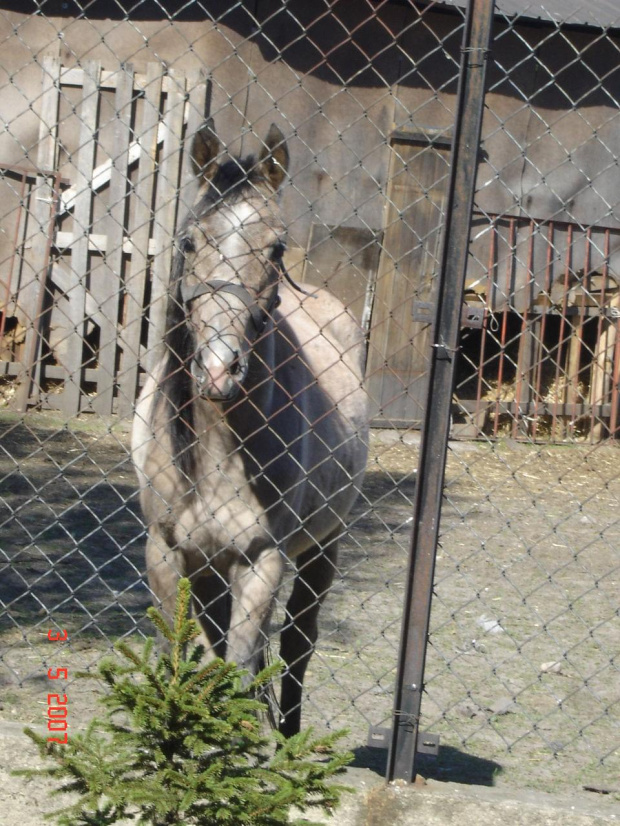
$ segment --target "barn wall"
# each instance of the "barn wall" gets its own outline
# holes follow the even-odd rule
[[[412,319],[411,306],[423,296],[415,277],[398,259],[409,260],[415,246],[427,243],[416,227],[428,193],[412,179],[408,250],[391,249],[391,239],[405,236],[390,224],[404,219],[393,207],[390,174],[399,140],[421,134],[449,136],[453,119],[463,17],[383,2],[370,17],[368,4],[344,0],[329,7],[292,0],[284,6],[277,0],[249,0],[232,8],[223,0],[209,0],[212,21],[200,16],[198,7],[170,19],[124,17],[116,5],[93,5],[89,20],[51,12],[34,16],[3,9],[0,20],[3,49],[0,114],[8,128],[0,136],[0,165],[36,170],[39,160],[42,65],[44,56],[55,55],[64,66],[82,66],[93,59],[112,72],[129,63],[141,76],[159,66],[173,79],[208,75],[212,83],[208,107],[221,137],[233,154],[256,151],[273,120],[286,134],[291,154],[291,176],[282,193],[290,234],[289,271],[299,280],[330,284],[366,326],[373,319],[394,318],[393,297],[401,295],[398,325],[370,335],[369,364],[380,371],[387,354],[419,335],[419,322]],[[620,189],[619,158],[617,36],[541,26],[511,25],[497,19],[486,104],[468,286],[490,310],[524,312],[546,292],[556,294],[585,269],[604,273],[610,285],[620,272],[620,228],[616,194]],[[68,184],[74,183],[80,138],[79,89],[65,89],[59,110],[60,152],[55,167]],[[19,216],[20,188],[6,181],[1,191],[0,280],[6,281],[14,261],[14,228]],[[115,156],[116,115],[113,94],[102,95],[95,165]],[[410,397],[414,376],[425,373],[425,359],[397,378],[405,397]],[[110,195],[103,191],[95,201],[93,223],[105,222]],[[429,141],[420,168],[432,167],[441,154]],[[537,224],[554,221],[551,263],[548,231]],[[431,297],[435,270],[430,266],[425,297]],[[182,203],[192,202],[192,184],[182,192]],[[194,124],[204,117],[202,109],[193,113]]]
[[[153,59],[184,74],[204,67],[213,74],[213,111],[221,134],[234,152],[257,147],[254,135],[238,140],[244,130],[260,136],[274,119],[291,135],[294,186],[285,194],[287,211],[295,220],[295,238],[304,246],[312,220],[380,228],[388,159],[384,144],[393,127],[448,127],[452,120],[461,17],[426,12],[421,20],[415,9],[385,3],[369,21],[367,4],[339,3],[329,18],[301,0],[288,3],[286,12],[276,13],[281,4],[260,0],[252,18],[249,4],[223,16],[217,25],[209,21],[113,20],[30,16],[4,10],[0,18],[0,35],[3,41],[2,114],[9,127],[0,138],[0,163],[9,164],[35,163],[32,154],[39,138],[35,104],[40,86],[40,59],[43,54],[58,54],[66,66],[94,58],[111,70],[128,61],[138,73]],[[620,181],[612,156],[620,150],[613,93],[618,82],[618,71],[608,72],[614,40],[590,34],[524,26],[510,27],[497,23],[494,55],[498,65],[491,73],[483,146],[490,160],[481,167],[478,205],[487,211],[516,213],[521,205],[533,216],[618,226],[619,217],[608,209]],[[558,73],[559,87],[551,84],[552,73]]]

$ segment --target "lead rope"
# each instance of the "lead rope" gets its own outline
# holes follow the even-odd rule
[[[288,272],[284,264],[283,257],[279,255],[278,259],[273,262],[280,273],[294,290],[314,299],[319,298],[316,294],[308,291],[295,282]]]

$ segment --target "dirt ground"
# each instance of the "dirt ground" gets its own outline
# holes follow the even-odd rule
[[[441,737],[440,757],[421,763],[421,771],[440,780],[558,792],[577,792],[620,800],[620,679],[618,675],[620,582],[620,454],[614,445],[533,446],[505,440],[498,443],[452,442],[449,453],[421,725]],[[52,414],[32,414],[23,421],[4,413],[0,420],[1,552],[0,601],[0,723],[42,723],[48,690],[47,668],[68,668],[69,726],[82,727],[97,711],[98,684],[70,676],[94,665],[120,637],[149,633],[143,616],[150,599],[142,577],[144,536],[127,449],[128,429],[124,423],[83,418],[66,424]],[[382,771],[386,753],[365,746],[369,724],[390,726],[418,449],[417,435],[375,431],[365,486],[341,553],[339,576],[323,609],[319,644],[307,677],[303,723],[350,730],[345,742],[356,752],[356,764]],[[3,749],[0,770],[17,807],[21,795],[32,802],[33,825],[46,805],[5,772],[16,765],[15,756]],[[50,643],[46,635],[49,629],[69,629],[69,643]],[[22,755],[25,762],[35,760],[25,742]],[[273,621],[275,633],[282,614],[277,608]]]

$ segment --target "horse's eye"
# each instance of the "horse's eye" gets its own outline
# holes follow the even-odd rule
[[[180,248],[183,253],[187,254],[194,253],[196,250],[194,242],[191,237],[183,237],[180,241]]]

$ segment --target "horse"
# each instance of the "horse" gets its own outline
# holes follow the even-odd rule
[[[147,527],[146,557],[148,581],[154,600],[168,620],[173,614],[178,577],[188,576],[192,584],[192,605],[208,655],[233,661],[251,677],[264,666],[272,608],[290,559],[295,573],[280,635],[280,656],[283,663],[278,725],[287,738],[300,730],[303,678],[316,643],[318,612],[337,570],[337,549],[362,482],[367,459],[368,419],[363,373],[365,343],[361,329],[339,301],[324,288],[309,293],[292,282],[283,261],[286,231],[277,196],[288,171],[289,154],[285,138],[276,125],[270,127],[258,157],[221,157],[223,149],[210,118],[193,137],[190,159],[199,184],[197,200],[178,233],[171,271],[163,357],[148,377],[136,406],[132,437],[132,454],[139,481],[141,505]]]

